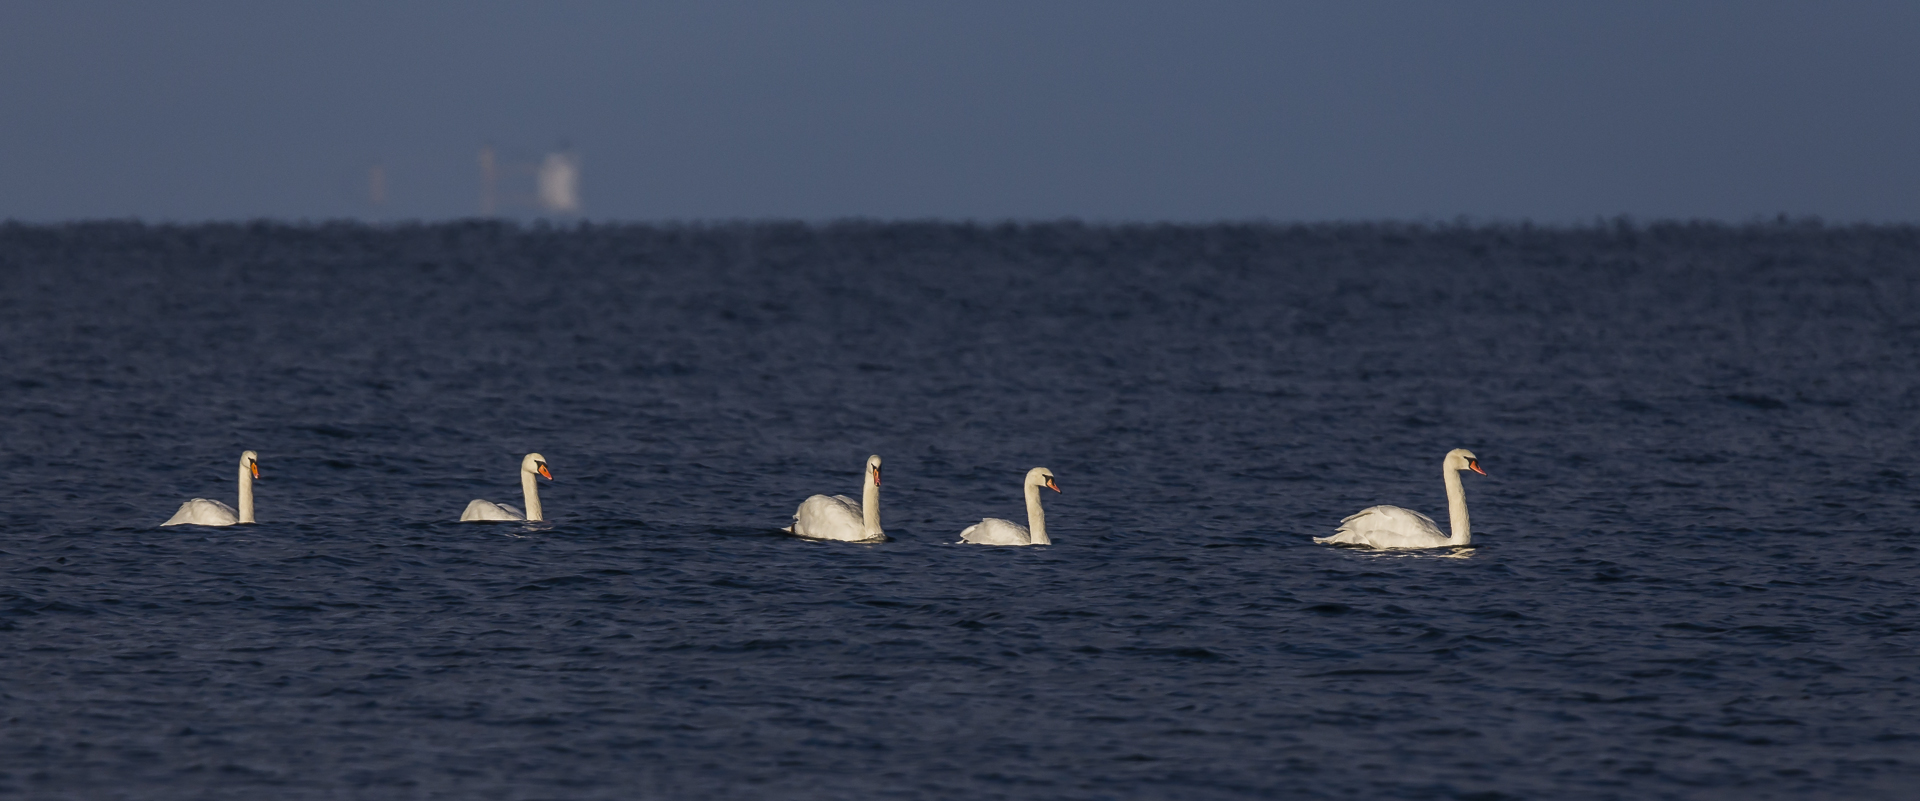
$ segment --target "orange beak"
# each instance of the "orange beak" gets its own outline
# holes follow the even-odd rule
[[[538,467],[538,473],[549,480],[554,480],[546,465],[543,464]]]
[[[1481,469],[1476,459],[1469,462],[1468,467],[1475,472],[1482,475],[1486,475],[1485,471]]]
[[[881,472],[877,469],[873,471],[873,478],[875,486],[877,487],[881,485]]]
[[[1053,478],[1050,477],[1046,479],[1046,486],[1051,489],[1057,492],[1061,492],[1060,488],[1058,487]]]
[[[260,473],[257,462],[249,465],[253,478],[258,479],[260,478]]]

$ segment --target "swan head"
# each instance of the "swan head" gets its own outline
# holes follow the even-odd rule
[[[1445,465],[1446,469],[1456,471],[1470,470],[1485,476],[1485,471],[1479,466],[1478,459],[1469,449],[1454,449],[1447,454]]]
[[[527,454],[523,461],[521,468],[522,472],[536,474],[551,480],[553,479],[543,456],[537,453]]]
[[[243,452],[240,459],[240,465],[242,469],[250,472],[253,479],[260,479],[260,474],[257,453],[251,449]]]
[[[1026,484],[1032,486],[1042,486],[1058,492],[1062,492],[1055,482],[1055,478],[1050,469],[1043,467],[1036,467],[1029,471],[1026,478]]]
[[[871,478],[873,485],[877,487],[881,485],[881,472],[882,460],[880,456],[876,454],[870,455],[867,461],[867,473]]]

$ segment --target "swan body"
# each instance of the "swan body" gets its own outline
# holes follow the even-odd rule
[[[464,522],[491,522],[524,521],[528,519],[520,508],[508,503],[498,503],[481,499],[475,499],[463,510],[460,520]]]
[[[524,458],[520,470],[525,512],[513,505],[478,499],[472,500],[462,513],[460,521],[468,522],[543,521],[543,512],[537,489],[537,477],[553,478],[542,455],[533,452]]]
[[[862,480],[862,501],[858,502],[844,495],[813,495],[802,502],[794,514],[792,524],[782,531],[804,538],[853,542],[879,542],[887,539],[881,527],[879,517],[879,491],[882,461],[879,455],[871,455],[867,460]]]
[[[187,525],[212,526],[229,526],[237,524],[251,524],[255,522],[252,483],[259,475],[256,452],[247,449],[241,456],[239,464],[238,491],[239,510],[220,502],[202,498],[193,498],[183,503],[172,517],[160,525],[164,526]]]
[[[1060,492],[1050,469],[1038,466],[1029,471],[1023,483],[1023,489],[1028,515],[1028,527],[1002,519],[988,518],[963,530],[960,535],[962,543],[1005,546],[1047,545],[1052,544],[1046,530],[1044,513],[1040,501],[1039,488],[1044,487]]]
[[[1030,528],[1007,520],[994,518],[983,518],[981,522],[968,527],[961,532],[962,543],[1004,546],[1023,546],[1035,544],[1051,544],[1042,529],[1042,539],[1037,540],[1032,537]]]
[[[232,507],[218,501],[201,498],[195,498],[183,503],[173,516],[161,526],[189,525],[210,526],[230,526],[242,522],[237,511]]]
[[[1333,536],[1314,539],[1319,544],[1353,545],[1383,549],[1414,549],[1464,546],[1471,543],[1470,523],[1459,473],[1468,470],[1484,475],[1476,456],[1466,449],[1456,449],[1448,453],[1443,463],[1443,477],[1448,498],[1451,535],[1443,532],[1432,518],[1415,511],[1388,505],[1371,507],[1344,518]]]

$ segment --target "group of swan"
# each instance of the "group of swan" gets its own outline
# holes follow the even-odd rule
[[[161,525],[226,526],[255,523],[252,482],[260,477],[257,453],[249,449],[241,455],[239,475],[239,511],[213,500],[194,498],[182,504],[175,515]],[[552,475],[542,455],[535,453],[526,455],[521,464],[523,499],[526,509],[525,513],[513,505],[478,499],[472,500],[461,514],[460,521],[540,521],[544,520],[535,479],[536,475],[552,480]]]
[[[1471,543],[1470,523],[1459,473],[1467,469],[1485,475],[1472,451],[1455,448],[1443,460],[1443,479],[1448,498],[1452,536],[1444,535],[1432,519],[1420,513],[1391,505],[1372,506],[1344,519],[1334,535],[1313,540],[1321,544],[1349,545],[1385,549],[1416,549],[1463,546]],[[786,532],[807,538],[856,542],[876,542],[885,540],[879,517],[880,456],[869,456],[862,478],[862,499],[859,503],[846,496],[813,495],[802,502]],[[1039,489],[1043,487],[1060,492],[1052,471],[1040,466],[1028,471],[1022,486],[1029,520],[1027,526],[991,517],[960,532],[962,543],[1008,546],[1047,545],[1052,542],[1047,533]]]
[[[870,455],[861,479],[862,499],[858,502],[846,496],[813,495],[802,502],[793,515],[793,523],[782,531],[809,539],[855,542],[879,542],[887,540],[879,519],[879,492],[882,460],[879,455]],[[960,532],[961,543],[1014,546],[1052,544],[1047,534],[1038,489],[1043,486],[1060,492],[1049,468],[1037,467],[1028,472],[1024,485],[1029,525],[1024,526],[1002,519],[988,518]]]
[[[1485,475],[1472,451],[1455,448],[1443,460],[1443,479],[1448,500],[1451,536],[1445,535],[1429,516],[1391,505],[1374,506],[1344,518],[1333,536],[1313,539],[1315,543],[1390,549],[1415,549],[1466,546],[1472,539],[1460,472],[1468,470]],[[804,538],[853,542],[878,542],[887,540],[880,523],[879,498],[882,459],[877,454],[868,457],[862,477],[860,502],[846,496],[813,495],[802,502],[793,515],[793,523],[782,531]],[[1039,490],[1043,487],[1060,492],[1052,472],[1043,466],[1028,471],[1023,486],[1029,525],[988,517],[960,532],[961,543],[1003,546],[1050,545]],[[249,450],[242,453],[239,474],[239,512],[217,501],[195,498],[185,502],[163,526],[183,525],[222,526],[254,522],[252,482],[260,476],[256,452]],[[535,476],[553,479],[543,456],[535,452],[523,458],[520,473],[526,513],[511,505],[476,499],[470,502],[460,517],[460,521],[543,521]]]

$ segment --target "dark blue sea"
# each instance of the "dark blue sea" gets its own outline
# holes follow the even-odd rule
[[[1473,224],[1159,225],[873,223],[634,226],[257,224],[0,226],[0,796],[40,799],[1913,799],[1920,789],[1920,229],[1780,221],[1742,225],[1621,222],[1567,228]],[[1489,475],[1465,477],[1475,543],[1442,552],[1380,553],[1312,544],[1361,507],[1392,503],[1447,519],[1439,464],[1454,447],[1472,448]],[[867,454],[884,456],[882,545],[803,541],[778,532],[808,494],[854,495]],[[1019,481],[1035,465],[1052,468],[1064,492],[1046,496],[1051,547],[997,548],[954,544],[983,515],[1023,520]],[[189,497],[234,501],[237,459],[246,448],[260,453],[257,526],[159,527]],[[471,498],[518,502],[518,463],[535,450],[548,458],[545,525],[455,523]]]

